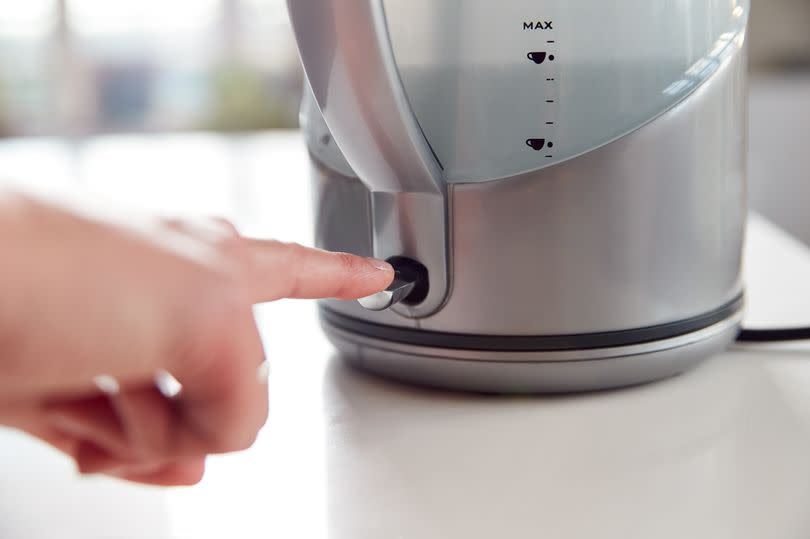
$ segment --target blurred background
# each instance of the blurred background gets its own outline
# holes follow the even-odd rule
[[[810,72],[810,0],[752,0],[752,11],[749,37],[751,49],[750,63],[754,77],[776,73],[794,73],[801,74]]]
[[[0,136],[48,135],[83,135],[101,132],[141,132],[189,130],[248,130],[295,126],[301,79],[284,0],[0,0]]]
[[[0,0],[0,137],[61,136],[77,140],[93,134],[195,131],[238,132],[295,127],[302,79],[284,0]],[[750,34],[752,82],[751,117],[751,198],[753,207],[810,243],[810,213],[806,208],[810,190],[805,171],[810,170],[810,153],[803,148],[810,135],[810,106],[796,109],[796,99],[784,98],[805,91],[810,102],[810,0],[753,0]],[[774,116],[791,118],[790,124],[771,125]],[[774,129],[787,136],[774,137]]]
[[[195,130],[241,131],[295,126],[301,78],[284,0],[0,0],[0,136],[49,135],[83,135],[101,132],[137,132]],[[758,72],[810,70],[810,0],[754,0],[751,34],[752,68]]]

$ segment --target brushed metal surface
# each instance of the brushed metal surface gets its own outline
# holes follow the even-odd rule
[[[358,303],[364,308],[373,311],[381,311],[389,308],[405,299],[413,290],[416,285],[416,281],[403,279],[397,274],[393,281],[386,290],[364,297],[357,299]]]
[[[563,393],[610,389],[651,382],[683,373],[703,360],[728,348],[737,335],[741,317],[739,313],[729,319],[693,334],[649,344],[590,351],[575,357],[570,352],[502,353],[492,352],[480,353],[394,344],[342,331],[322,320],[322,328],[345,360],[363,370],[409,383],[449,389],[490,393]]]
[[[453,286],[445,306],[433,316],[417,321],[384,313],[370,313],[350,303],[329,302],[330,307],[344,314],[373,322],[447,332],[504,335],[547,335],[616,331],[667,323],[693,317],[727,303],[742,292],[740,266],[746,216],[747,87],[744,49],[725,61],[712,78],[677,106],[624,138],[564,163],[507,180],[452,186]],[[321,191],[318,234],[319,244],[327,249],[348,244],[342,218],[356,219],[368,202],[359,190],[342,199],[343,208],[336,208],[328,193],[337,190],[347,193],[352,180],[321,167],[315,171]]]
[[[565,163],[508,181],[454,186],[452,195],[456,220],[453,239],[456,260],[453,296],[442,311],[422,324],[425,329],[516,334],[606,331],[654,325],[699,315],[729,301],[741,293],[741,257],[746,219],[746,95],[744,55],[737,55],[679,106],[625,138]]]
[[[419,261],[427,267],[432,285],[425,299],[419,305],[394,307],[404,316],[423,317],[435,312],[446,299],[449,281],[447,191],[440,168],[412,112],[400,80],[390,43],[382,4],[376,0],[288,0],[288,6],[291,20],[308,83],[308,88],[346,161],[372,192],[373,253],[377,258],[386,259],[393,256],[406,256]]]

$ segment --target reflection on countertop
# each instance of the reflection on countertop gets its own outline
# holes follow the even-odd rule
[[[810,525],[810,482],[796,479],[810,476],[810,398],[797,382],[797,373],[810,382],[810,362],[798,357],[765,358],[737,353],[714,359],[691,373],[655,384],[604,393],[555,397],[496,397],[444,393],[386,382],[354,370],[335,358],[328,366],[326,382],[327,458],[330,537],[334,539],[392,537],[395,529],[404,537],[436,538],[457,537],[473,538],[510,537],[637,537],[641,538],[726,537],[742,538],[792,537]]]

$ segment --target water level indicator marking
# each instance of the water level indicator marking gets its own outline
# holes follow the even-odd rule
[[[554,143],[543,138],[531,138],[526,140],[526,145],[530,147],[535,151],[539,151],[545,148],[550,149],[554,147]]]
[[[528,59],[539,65],[545,62],[546,60],[551,61],[555,61],[555,56],[552,54],[548,54],[543,51],[535,51],[527,53],[527,57]]]

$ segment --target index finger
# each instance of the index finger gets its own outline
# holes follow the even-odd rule
[[[252,262],[251,288],[254,302],[272,301],[283,298],[303,298],[310,299],[323,298],[356,299],[382,291],[393,282],[394,270],[389,263],[376,259],[306,247],[297,244],[268,240],[246,239]]]

